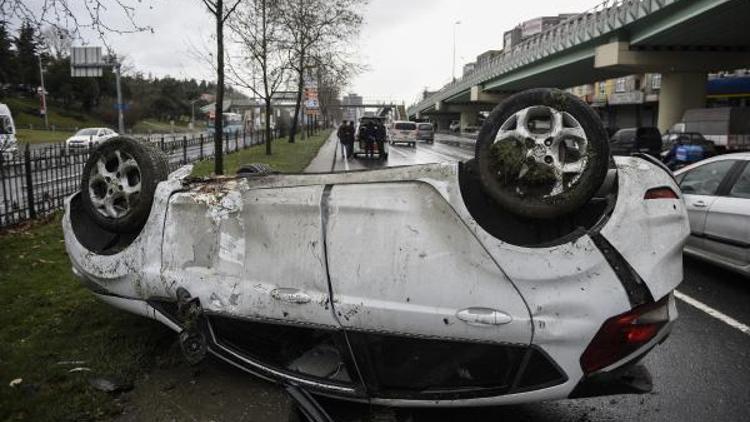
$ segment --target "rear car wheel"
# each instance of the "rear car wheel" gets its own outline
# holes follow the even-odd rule
[[[606,131],[597,115],[588,106],[575,96],[559,90],[543,88],[525,91],[512,96],[496,107],[484,123],[477,139],[475,155],[479,169],[479,175],[484,191],[504,209],[522,217],[548,219],[571,213],[581,207],[594,195],[606,176],[609,154]]]
[[[106,141],[93,151],[85,165],[81,182],[81,198],[84,209],[99,226],[109,231],[120,233],[132,233],[140,231],[149,215],[157,185],[168,177],[169,169],[166,157],[154,145],[142,143],[132,138],[119,136]]]

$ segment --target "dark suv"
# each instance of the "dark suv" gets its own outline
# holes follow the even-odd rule
[[[659,158],[662,150],[662,140],[661,135],[658,129],[654,127],[642,127],[640,128],[628,128],[617,131],[612,137],[610,141],[610,151],[612,155],[630,155],[637,152],[646,153],[655,157]]]

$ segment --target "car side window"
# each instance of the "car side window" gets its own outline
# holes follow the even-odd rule
[[[737,160],[723,160],[702,165],[691,170],[685,174],[680,183],[680,187],[684,194],[707,195],[715,195],[722,181]]]
[[[729,193],[729,196],[732,197],[750,199],[750,165],[747,165],[736,182],[735,183]]]

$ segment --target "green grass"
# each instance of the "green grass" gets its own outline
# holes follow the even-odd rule
[[[37,129],[44,129],[44,119],[38,115],[39,107],[39,99],[11,97],[5,98],[0,98],[0,102],[7,104],[11,111],[17,129],[29,129],[30,125]],[[109,126],[101,120],[90,115],[84,113],[66,110],[51,104],[48,107],[48,120],[49,124],[64,129],[71,130],[76,128]]]
[[[96,300],[92,294],[80,285],[71,272],[69,260],[65,251],[59,213],[50,219],[0,234],[0,420],[56,421],[109,419],[121,413],[124,404],[114,396],[94,389],[87,381],[94,376],[114,376],[130,382],[142,379],[155,367],[172,367],[183,364],[174,333],[159,323],[118,310]],[[273,143],[274,155],[266,156],[263,144],[227,156],[227,173],[235,171],[240,163],[264,162],[283,172],[301,172],[314,157],[329,135],[329,131],[291,145],[281,138]],[[214,163],[207,161],[196,166],[196,174],[208,176]],[[91,372],[68,372],[75,366],[90,368]],[[9,383],[16,379],[23,379],[19,385],[10,388]],[[83,361],[79,364],[64,364],[65,361]]]
[[[319,134],[304,140],[299,139],[293,144],[288,143],[285,138],[275,139],[272,144],[272,156],[265,155],[265,145],[259,145],[234,153],[229,154],[224,158],[225,174],[230,175],[235,173],[240,165],[252,163],[264,163],[270,165],[273,169],[285,173],[298,173],[303,171],[313,159],[330,134],[328,129]],[[195,164],[192,175],[198,177],[204,177],[212,174],[214,163],[212,159]]]
[[[68,137],[72,136],[74,132],[60,131],[32,130],[28,129],[17,129],[17,138],[20,143],[40,144],[45,143],[57,143],[65,141]]]
[[[105,419],[120,413],[122,404],[109,394],[95,390],[88,383],[88,377],[106,375],[133,381],[156,364],[171,364],[179,360],[174,344],[176,336],[156,322],[117,310],[97,301],[71,274],[69,261],[64,248],[59,215],[47,222],[0,235],[0,347],[0,420],[56,421]],[[91,368],[91,372],[68,372],[75,366]],[[85,361],[77,365],[58,364],[62,361]],[[9,383],[18,378],[23,380],[17,387],[10,387]]]

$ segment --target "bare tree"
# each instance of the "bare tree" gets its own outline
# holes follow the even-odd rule
[[[209,12],[214,16],[216,28],[216,68],[217,82],[215,103],[214,136],[215,163],[214,172],[217,176],[223,174],[223,114],[225,68],[224,43],[224,26],[226,22],[236,10],[242,0],[231,0],[231,4],[225,6],[224,0],[202,0]]]
[[[273,110],[272,102],[276,93],[287,84],[289,67],[288,56],[281,46],[281,27],[279,23],[279,14],[280,0],[247,0],[230,21],[229,27],[241,53],[241,60],[238,66],[230,62],[229,67],[231,81],[238,86],[248,89],[264,101],[265,117],[265,143],[267,156],[272,154],[272,140],[271,117]]]
[[[94,31],[106,44],[106,35],[110,33],[122,34],[149,31],[153,28],[137,24],[136,10],[141,7],[145,7],[143,0],[0,0],[0,15],[7,21],[30,22],[39,30],[45,27],[53,27],[59,30],[67,32],[71,38],[80,38],[82,30]]]
[[[353,77],[365,70],[365,68],[349,58],[354,56],[346,51],[339,48],[329,49],[327,45],[322,45],[313,50],[310,57],[309,66],[313,69],[318,85],[318,92],[321,116],[327,126],[332,118],[340,118],[341,112],[339,97],[342,91],[348,84]]]
[[[59,60],[67,56],[70,52],[71,47],[73,43],[73,39],[70,34],[69,30],[52,26],[48,26],[43,29],[41,33],[44,45],[51,57]]]
[[[281,20],[286,30],[287,40],[287,48],[297,84],[296,88],[297,94],[294,116],[288,141],[293,144],[298,127],[298,118],[301,106],[305,75],[310,65],[310,60],[316,48],[323,46],[330,52],[345,49],[349,42],[357,35],[362,22],[361,11],[367,0],[291,0],[284,3],[281,14]]]

